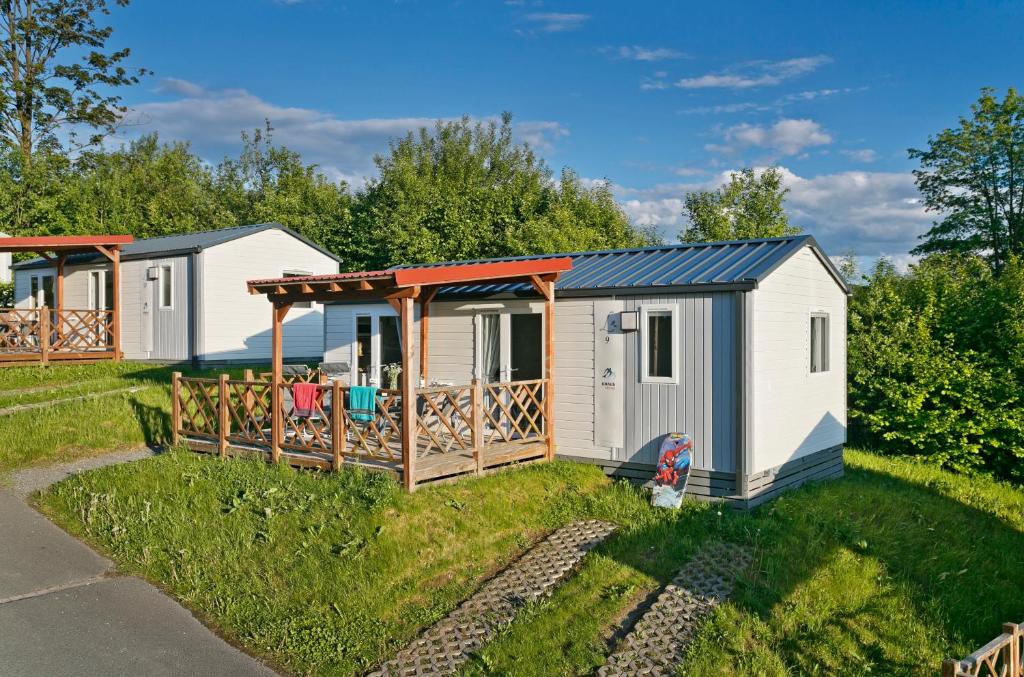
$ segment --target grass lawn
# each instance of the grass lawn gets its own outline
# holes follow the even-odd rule
[[[620,527],[550,599],[529,608],[465,668],[465,674],[589,674],[604,660],[615,625],[632,607],[668,580],[706,538],[724,539],[751,546],[756,562],[734,596],[704,627],[692,649],[685,674],[936,674],[942,656],[966,654],[997,634],[1003,621],[1024,619],[1024,589],[1018,584],[1024,560],[1024,491],[987,481],[960,477],[909,462],[849,451],[846,478],[796,491],[747,515],[691,502],[678,512],[651,509],[644,491],[606,480],[596,468],[561,462],[404,494],[386,476],[354,471],[326,475],[242,460],[228,461],[177,451],[128,466],[110,467],[69,479],[40,498],[40,507],[56,521],[110,555],[123,571],[140,574],[163,586],[229,639],[288,671],[306,674],[353,674],[374,666],[448,611],[542,534],[574,518],[595,517],[616,521]]]
[[[0,416],[0,476],[23,467],[66,461],[111,450],[147,444],[162,445],[170,439],[170,377],[175,368],[129,362],[106,362],[87,365],[55,365],[47,367],[11,367],[0,369],[0,409],[17,405],[56,401],[92,393],[97,393],[139,386],[141,390],[33,409]],[[241,368],[230,371],[240,375]]]

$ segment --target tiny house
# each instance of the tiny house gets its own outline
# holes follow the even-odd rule
[[[335,256],[280,224],[266,223],[138,240],[122,247],[120,261],[120,346],[125,358],[161,362],[191,362],[199,365],[266,362],[271,358],[270,313],[265,304],[247,293],[245,281],[255,275],[280,276],[337,273],[340,263]],[[63,307],[85,310],[111,310],[114,296],[110,261],[95,252],[70,255],[64,262]],[[55,307],[56,271],[51,260],[38,258],[13,265],[16,308]],[[289,339],[286,357],[291,360],[318,360],[323,351],[323,310],[321,304],[309,303],[295,311],[283,330]]]
[[[810,235],[759,240],[675,245],[474,262],[428,264],[422,268],[568,257],[573,265],[555,281],[554,344],[554,445],[558,457],[598,465],[610,474],[644,480],[653,477],[660,441],[669,432],[688,432],[695,444],[689,494],[752,506],[805,481],[841,475],[846,429],[846,320],[848,288],[842,276]],[[426,363],[416,367],[423,389],[471,382],[504,383],[540,379],[545,359],[544,305],[529,283],[483,283],[439,290],[430,305],[429,325],[424,335]],[[402,345],[398,313],[386,302],[337,301],[325,305],[323,358],[351,385],[387,385],[388,365],[401,363]]]

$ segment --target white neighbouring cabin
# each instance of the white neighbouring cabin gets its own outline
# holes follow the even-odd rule
[[[248,294],[246,280],[256,277],[337,273],[339,259],[282,225],[267,223],[138,240],[124,247],[121,256],[121,345],[125,358],[163,362],[191,362],[201,365],[269,362],[271,316],[265,302]],[[113,297],[110,264],[93,254],[69,256],[65,264],[64,307],[72,309],[109,309]],[[323,352],[323,305],[315,303],[294,310],[283,330],[287,339],[286,358],[294,361],[319,359]],[[13,265],[16,308],[53,307],[55,268],[42,258]]]

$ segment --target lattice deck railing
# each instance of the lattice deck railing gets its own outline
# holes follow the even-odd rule
[[[81,310],[71,309],[53,310],[45,308],[37,309],[0,309],[0,361],[5,354],[22,356],[37,354],[44,360],[51,356],[58,358],[65,354],[114,353],[114,312],[107,310]]]
[[[175,438],[216,444],[223,455],[232,446],[270,452],[276,447],[284,452],[328,459],[336,469],[344,458],[401,465],[403,423],[400,390],[378,389],[374,411],[353,410],[349,398],[350,388],[339,383],[308,383],[316,394],[309,411],[297,411],[293,394],[297,383],[279,383],[278,399],[281,407],[275,432],[273,385],[248,373],[244,379],[230,379],[226,374],[217,379],[174,376],[172,424]],[[414,448],[417,458],[434,457],[457,453],[478,456],[487,447],[520,441],[541,441],[545,439],[544,380],[423,388],[417,390]]]
[[[942,677],[1024,677],[1024,624],[1006,623],[1003,627],[1003,631],[1001,635],[962,660],[950,659],[943,662]]]

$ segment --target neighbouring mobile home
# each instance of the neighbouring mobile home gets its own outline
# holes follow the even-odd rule
[[[264,302],[247,294],[246,281],[254,276],[281,276],[337,273],[340,263],[335,256],[280,224],[266,223],[137,240],[123,246],[120,251],[120,347],[124,358],[162,362],[191,362],[199,365],[268,362],[271,354],[271,313]],[[75,253],[63,258],[63,300],[58,305],[55,260],[38,258],[13,265],[16,309],[54,308],[61,304],[67,314],[112,311],[114,299],[111,261],[96,252]],[[285,356],[291,360],[317,360],[323,351],[323,307],[311,302],[295,310],[283,330],[289,341]]]
[[[554,376],[554,425],[557,456],[600,465],[609,473],[646,480],[653,476],[660,440],[669,432],[688,432],[695,443],[689,493],[755,505],[791,485],[842,474],[842,448],[846,439],[846,321],[848,285],[811,236],[564,254],[518,260],[571,259],[573,267],[555,281]],[[482,381],[504,383],[542,378],[544,360],[543,303],[529,283],[481,284],[440,290],[430,305],[428,365],[417,369],[426,388]],[[325,306],[324,361],[346,370],[348,383],[386,386],[382,368],[402,360],[398,313],[388,303],[336,302]]]

